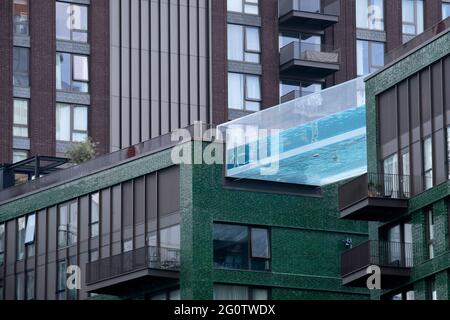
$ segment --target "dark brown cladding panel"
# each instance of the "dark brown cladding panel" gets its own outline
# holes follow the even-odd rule
[[[389,32],[386,32],[386,39],[387,40],[386,47],[386,52],[387,52],[402,45],[402,1],[398,0],[393,1],[385,1],[385,30],[389,30]]]
[[[110,142],[109,137],[109,119],[110,115],[109,100],[110,89],[109,80],[109,66],[109,0],[98,0],[91,1],[90,12],[90,37],[91,53],[90,57],[91,77],[91,102],[89,118],[89,133],[93,140],[98,143],[97,152],[103,154],[109,152],[109,146]]]
[[[262,68],[263,72],[261,81],[262,91],[262,108],[267,108],[279,104],[279,65],[278,30],[278,0],[264,0],[260,2],[260,8],[262,21],[261,36],[262,60]]]
[[[11,1],[0,1],[0,163],[9,163],[12,159],[12,123],[13,119],[12,114],[12,35],[11,11],[12,13]]]
[[[29,135],[31,139],[31,155],[37,154],[42,155],[55,155],[56,126],[55,113],[55,59],[56,51],[55,28],[55,1],[51,0],[42,0],[40,1],[30,1],[30,32],[31,40],[30,63],[30,75],[31,97],[29,112],[30,123],[29,124]]]
[[[220,124],[226,122],[228,119],[227,102],[227,49],[227,2],[222,0],[212,0],[211,7],[211,23],[212,59],[212,124]]]
[[[436,24],[440,21],[442,20],[442,1],[438,0],[432,1],[434,0],[428,0],[424,1],[425,21],[425,27],[426,29],[431,27]]]

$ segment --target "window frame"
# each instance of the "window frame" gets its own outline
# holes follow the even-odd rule
[[[79,214],[79,203],[78,199],[58,205],[57,211],[58,215],[57,219],[58,219],[57,223],[58,229],[57,228],[58,240],[58,249],[62,249],[71,247],[77,245],[78,241],[78,236]],[[76,233],[74,236],[75,241],[71,240],[69,229],[70,231],[72,226],[71,220],[72,222],[72,206],[76,204]],[[67,209],[65,218],[67,223],[65,226],[66,230],[62,230],[61,219],[61,208],[66,207]],[[64,242],[62,237],[62,235],[65,231]]]
[[[89,235],[90,239],[96,238],[99,237],[100,233],[100,223],[101,203],[101,194],[102,193],[98,192],[90,195],[90,205],[89,226]],[[98,209],[97,220],[93,222],[93,201],[94,203],[93,197],[95,196],[99,197],[98,198]],[[92,231],[96,229],[96,233]]]
[[[229,1],[234,1],[232,0],[228,0],[227,3],[227,12],[239,13],[244,14],[256,16],[259,16],[260,14],[260,10],[259,6],[260,4],[259,0],[239,0],[237,1],[241,1],[241,6],[240,11],[234,11],[229,9],[229,4],[228,6]],[[257,14],[254,13],[246,12],[246,6],[256,7]]]
[[[29,88],[30,86],[30,48],[18,46],[13,46],[13,86],[16,87],[25,88]],[[14,62],[16,54],[20,55],[19,56],[19,62],[22,55],[20,52],[27,52],[27,56],[26,67],[27,71],[26,72],[16,71],[15,68],[16,63]],[[17,77],[24,78],[26,77],[26,83],[27,84],[23,85],[17,82]]]
[[[13,3],[12,8],[12,12],[13,34],[16,36],[23,36],[28,37],[30,34],[30,5],[29,0],[21,0],[26,2],[27,12],[27,17],[26,21],[20,22],[15,21],[16,15],[15,7],[16,3],[16,0],[14,0]],[[16,32],[16,27],[18,26],[26,26],[26,33],[24,33]]]
[[[432,188],[434,185],[434,159],[433,140],[432,136],[428,136],[423,139],[423,147],[422,145],[423,151],[423,166],[422,164],[423,172],[423,182],[424,190],[428,190]],[[426,149],[428,142],[429,144],[431,161],[430,166],[428,169],[426,166],[426,159],[427,155],[426,152],[427,147]]]
[[[63,89],[65,88],[57,89],[58,83],[56,83],[56,91],[59,92],[75,93],[84,94],[90,94],[91,84],[90,86],[91,81],[90,60],[90,56],[82,54],[60,51],[56,51],[56,59],[55,72],[57,75],[58,68],[58,64],[57,59],[62,55],[68,55],[70,60],[68,63],[70,67],[70,80],[69,89]],[[87,74],[88,80],[77,80],[74,73],[75,67],[74,65],[75,61],[74,57],[79,57],[86,58],[87,68]],[[74,83],[78,83],[81,85],[86,85],[86,91],[80,90],[81,91],[74,90],[75,88]],[[62,76],[63,72],[61,67],[61,79],[63,78]]]
[[[13,101],[13,135],[14,137],[23,138],[29,138],[29,101],[28,99],[18,98],[14,98]],[[15,114],[16,116],[16,101],[19,102],[17,101],[25,102],[26,104],[26,124],[16,123],[16,119]],[[15,132],[14,128],[22,129],[26,129],[26,135],[16,135]]]
[[[69,107],[70,109],[70,120],[69,118],[70,126],[69,130],[70,132],[70,140],[61,140],[56,136],[56,141],[61,142],[69,142],[73,143],[82,142],[75,139],[74,140],[74,136],[77,134],[85,135],[85,139],[89,137],[89,106],[71,104],[63,103],[56,103],[56,109],[58,109],[58,107]],[[86,109],[86,116],[87,114],[86,123],[87,129],[86,131],[78,130],[75,129],[75,109],[78,109],[76,108],[81,108]],[[56,128],[58,128],[58,123],[59,119],[60,118],[56,117]],[[58,134],[56,130],[56,135]],[[56,114],[58,113],[56,110]]]
[[[435,255],[435,219],[434,215],[433,208],[430,207],[425,209],[425,231],[427,251],[427,260],[430,260],[434,259]]]
[[[230,57],[230,48],[228,45],[227,52],[227,61],[233,61],[242,62],[254,64],[261,64],[261,28],[256,26],[244,25],[233,23],[227,23],[227,35],[228,39],[227,42],[229,41],[231,36],[230,31],[230,26],[236,27],[236,26],[240,28],[243,43],[242,44],[242,55],[240,60],[232,59]],[[247,33],[248,29],[252,29],[257,30],[258,34],[258,40],[257,38],[259,50],[253,50],[248,47],[248,37]],[[254,55],[257,57],[257,61],[251,61],[247,60],[247,54]]]
[[[270,287],[258,286],[246,285],[242,285],[226,283],[215,282],[214,284],[213,282],[213,297],[214,295],[216,286],[235,287],[243,287],[247,288],[247,300],[244,301],[258,301],[254,299],[254,291],[257,290],[266,290],[267,292],[267,300],[264,301],[268,301],[272,300],[272,291]],[[263,301],[264,300],[259,300],[259,301]]]
[[[367,24],[368,28],[358,26],[358,19],[356,19],[356,28],[359,29],[369,30],[378,31],[385,31],[385,1],[381,0],[383,5],[382,11],[382,15],[381,19],[370,19],[371,14],[370,16],[369,8],[375,6],[374,2],[376,1],[374,0],[356,0],[356,7],[358,6],[357,2],[364,1],[367,8],[368,15],[367,20]],[[370,22],[372,21],[378,21],[381,23],[382,27],[381,29],[377,28],[370,28]],[[357,9],[356,11],[356,15],[360,14],[359,13]]]
[[[228,98],[228,109],[235,110],[250,112],[256,112],[261,110],[262,100],[262,89],[261,76],[252,74],[241,73],[235,72],[228,72],[228,85],[230,81],[230,74],[234,74],[244,78],[243,79],[243,99],[242,104],[243,108],[241,109],[234,106],[230,106]],[[255,99],[251,97],[249,97],[247,84],[248,80],[246,79],[249,77],[258,78],[259,87],[259,91],[260,99]],[[258,110],[251,110],[251,109],[247,107],[247,103],[251,104],[252,103],[258,104]],[[230,93],[230,91],[229,90],[228,93],[228,97]]]
[[[4,223],[0,223],[0,273],[3,271],[1,270],[4,265],[5,260],[5,256],[6,238],[6,224]]]
[[[69,38],[71,39],[66,39],[58,37],[58,25],[56,20],[55,23],[55,35],[57,40],[66,41],[68,41],[80,43],[89,43],[90,39],[89,35],[90,25],[89,17],[90,13],[89,12],[90,6],[88,5],[83,4],[79,3],[70,3],[63,1],[56,1],[55,8],[55,14],[57,14],[57,7],[58,3],[67,4],[70,8],[73,7],[81,7],[86,8],[86,18],[87,28],[86,30],[80,29],[71,29],[73,28],[68,29],[69,33]],[[86,41],[80,41],[74,40],[74,33],[80,33],[85,34],[86,38]],[[64,16],[68,19],[70,18],[70,15],[68,15]]]
[[[422,19],[424,23],[425,21],[425,2],[422,0],[402,0],[402,34],[404,35],[411,36],[415,36],[423,32],[425,30],[423,30],[419,32],[418,23],[418,1],[422,1],[422,13],[423,17]],[[404,6],[403,8],[404,1],[413,1],[414,11],[414,23],[406,22],[403,20]],[[406,33],[404,29],[405,25],[409,26],[413,26],[415,30],[415,33]],[[424,24],[423,26],[422,25],[423,29],[425,28]]]
[[[385,66],[386,60],[385,62],[384,56],[386,49],[386,43],[381,41],[376,41],[360,39],[357,39],[356,48],[357,77],[368,75],[381,69]],[[373,63],[374,59],[373,58],[374,55],[373,50],[373,46],[376,44],[382,44],[383,46],[383,65],[377,65]],[[358,43],[360,42],[369,44],[368,45],[367,49],[368,47],[367,61],[364,61],[364,56],[363,52],[359,53],[358,47],[359,49]],[[359,64],[358,66],[359,54],[363,55],[362,56],[363,64],[367,64],[368,69],[368,73],[366,75],[363,70],[361,74],[360,72],[362,70],[358,70]],[[365,65],[363,65],[363,66],[364,70]]]

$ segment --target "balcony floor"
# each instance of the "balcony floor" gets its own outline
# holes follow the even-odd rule
[[[299,11],[294,10],[289,12],[283,16],[279,19],[280,28],[294,29],[298,29],[304,31],[312,31],[314,32],[323,31],[329,27],[339,22],[339,17],[337,16],[318,13]]]
[[[368,221],[389,221],[405,213],[408,207],[408,199],[374,198],[368,197],[341,210],[340,215],[341,219]]]
[[[321,80],[334,73],[340,70],[339,64],[319,62],[310,61],[298,59],[294,59],[280,66],[280,74],[283,78],[290,79],[300,79],[304,80],[317,81]]]
[[[410,278],[411,274],[411,268],[391,267],[381,267],[381,289],[390,289],[395,288],[402,285]],[[364,268],[343,277],[343,286],[350,287],[367,288],[367,280],[369,276],[367,273],[367,268],[369,265]]]

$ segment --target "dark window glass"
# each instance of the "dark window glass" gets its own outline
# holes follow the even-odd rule
[[[14,47],[13,52],[13,80],[14,86],[25,87],[29,87],[29,49],[20,47]]]
[[[57,267],[57,284],[56,292],[58,301],[59,300],[66,300],[66,291],[67,271],[67,265],[66,261],[59,261]]]
[[[59,247],[64,247],[73,245],[77,243],[77,237],[78,215],[78,206],[76,201],[74,202],[62,205],[59,208],[59,218],[58,237],[58,241]]]
[[[16,274],[16,300],[24,300],[25,298],[25,277],[24,273],[18,273],[20,274]]]
[[[28,35],[29,33],[29,11],[28,0],[14,0],[13,9],[14,34],[19,35]]]
[[[221,224],[215,224],[213,233],[214,243],[214,262],[215,266],[220,268],[241,269],[248,269],[262,271],[266,271],[270,270],[270,251],[268,230],[260,228],[251,228],[244,226]]]
[[[67,40],[81,42],[87,42],[88,38],[88,7],[86,6],[61,2],[57,1],[56,4],[56,35],[57,39]]]
[[[26,272],[26,300],[34,300],[35,298],[35,273],[33,270]]]

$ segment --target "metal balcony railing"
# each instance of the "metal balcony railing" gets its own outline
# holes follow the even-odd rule
[[[413,244],[409,243],[378,241],[367,241],[345,252],[341,256],[341,275],[346,276],[369,266],[374,265],[381,267],[404,268],[409,268],[413,267]]]
[[[145,247],[126,252],[96,261],[88,263],[86,267],[86,283],[91,284],[110,279],[131,273],[147,269],[170,271],[180,271],[180,249],[165,248],[150,246]]]
[[[293,41],[280,49],[280,65],[284,64],[295,59],[300,60],[312,62],[326,63],[335,64],[339,64],[340,60],[340,55],[338,50],[326,45],[303,42],[297,41]]]
[[[411,185],[410,180],[410,176],[406,176],[390,174],[368,173],[359,177],[358,177],[339,187],[339,208],[342,210],[364,199],[369,198],[407,199],[409,199],[411,195],[410,189]]]
[[[320,14],[338,16],[340,15],[340,0],[279,0],[279,16],[281,17],[288,13],[292,11],[297,11]]]

